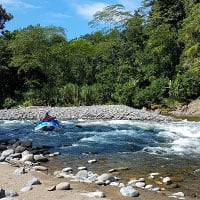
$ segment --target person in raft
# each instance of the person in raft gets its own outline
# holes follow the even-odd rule
[[[46,121],[50,119],[56,119],[56,117],[49,115],[49,113],[47,111],[45,115],[42,119],[41,117],[41,121]]]

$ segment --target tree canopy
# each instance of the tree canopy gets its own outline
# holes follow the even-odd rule
[[[11,32],[5,30],[0,37],[0,89],[1,93],[0,100],[0,108],[8,108],[18,106],[40,105],[63,106],[72,106],[102,104],[122,104],[139,108],[145,107],[154,109],[162,106],[168,110],[179,103],[186,103],[200,96],[200,2],[196,0],[143,0],[143,6],[134,12],[126,11],[124,6],[120,4],[108,6],[95,14],[89,25],[93,26],[106,24],[109,30],[105,32],[103,25],[101,30],[67,41],[63,28],[54,26],[44,27],[37,25],[30,25],[22,29]],[[0,5],[0,12],[3,25],[12,19],[12,15],[7,13]]]

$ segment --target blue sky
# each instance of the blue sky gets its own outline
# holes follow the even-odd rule
[[[11,13],[15,17],[10,21],[5,24],[7,30],[12,31],[16,29],[20,29],[28,26],[29,25],[35,25],[39,24],[43,27],[51,25],[63,27],[65,30],[68,41],[69,40],[98,30],[88,26],[88,23],[92,18],[96,11],[101,11],[105,7],[109,5],[118,4],[123,4],[128,11],[133,11],[141,6],[141,0],[0,0],[0,4],[5,8],[7,12]]]

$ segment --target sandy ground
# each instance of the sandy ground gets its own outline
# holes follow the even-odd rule
[[[120,188],[112,186],[100,186],[93,184],[82,183],[76,182],[70,182],[70,180],[64,179],[54,178],[54,177],[41,172],[30,171],[30,172],[20,175],[14,174],[15,167],[8,164],[4,164],[0,163],[0,171],[1,175],[0,182],[0,188],[6,190],[13,190],[17,192],[18,196],[12,199],[23,200],[58,200],[56,199],[63,200],[96,200],[100,198],[91,198],[83,196],[79,193],[91,192],[95,192],[97,190],[105,192],[106,196],[103,200],[126,200],[130,199],[145,200],[167,200],[171,199],[167,195],[166,191],[161,193],[138,189],[140,193],[140,197],[123,197],[120,192]],[[34,185],[32,190],[27,192],[21,192],[20,190],[28,184],[26,183],[34,177],[39,179],[41,183],[40,185]],[[71,189],[69,190],[60,190],[48,191],[49,188],[61,182],[69,182]]]

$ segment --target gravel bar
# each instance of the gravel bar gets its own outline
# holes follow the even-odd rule
[[[160,115],[152,111],[148,111],[137,109],[123,105],[96,105],[92,106],[69,107],[42,107],[36,106],[26,107],[14,109],[4,109],[0,110],[0,120],[37,120],[44,116],[47,111],[52,115],[56,117],[60,120],[75,120],[79,119],[90,120],[138,120],[161,121],[175,121],[176,119],[166,116]]]

